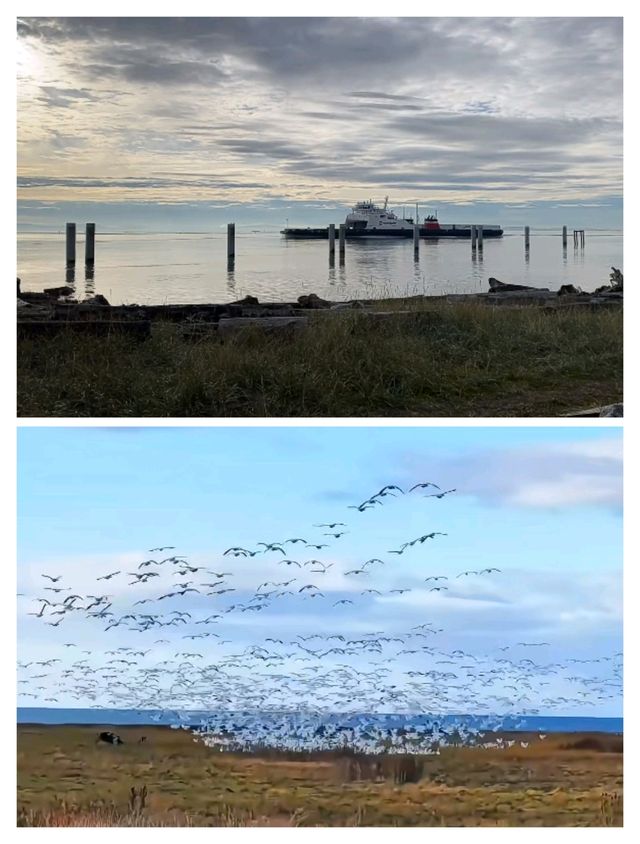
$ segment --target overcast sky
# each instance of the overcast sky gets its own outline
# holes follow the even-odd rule
[[[176,216],[202,229],[231,215],[255,221],[342,221],[345,207],[362,198],[390,196],[392,204],[419,202],[455,222],[482,211],[486,222],[545,222],[573,215],[570,224],[586,220],[608,226],[620,224],[622,187],[622,18],[28,18],[19,20],[18,99],[19,225],[30,227],[60,222],[69,207],[108,228],[119,222],[152,226]]]
[[[61,658],[60,672],[78,656],[62,645],[72,641],[92,650],[91,665],[104,663],[106,649],[126,645],[149,648],[156,639],[167,638],[146,657],[149,665],[174,655],[185,633],[200,632],[202,627],[133,633],[124,626],[105,632],[104,624],[71,612],[57,629],[26,613],[39,611],[38,596],[55,600],[44,574],[63,577],[58,585],[81,595],[109,594],[117,613],[179,609],[200,617],[248,601],[260,583],[296,578],[296,589],[312,580],[325,596],[313,601],[307,593],[272,600],[264,613],[224,612],[214,629],[230,643],[221,649],[205,639],[209,659],[263,642],[267,636],[287,639],[319,632],[351,636],[377,630],[393,636],[427,620],[441,629],[436,645],[444,651],[459,649],[494,660],[505,646],[521,657],[532,655],[517,642],[548,642],[542,662],[608,657],[622,648],[621,434],[617,429],[455,428],[182,428],[176,429],[22,428],[19,433],[19,654],[21,661]],[[236,592],[209,598],[194,594],[137,608],[134,599],[156,600],[177,579],[167,564],[156,581],[132,585],[124,575],[99,583],[96,578],[117,570],[136,572],[153,547],[171,545],[192,564],[232,573],[226,580]],[[303,561],[311,555],[333,566],[324,574],[285,565],[275,551],[250,558],[224,556],[225,549],[297,537],[330,547],[303,552],[298,544],[286,545],[290,557]],[[456,491],[442,498],[424,498],[419,489],[362,512],[350,509],[389,483],[406,489],[425,480]],[[620,715],[621,699],[614,698],[571,709],[578,715]],[[551,676],[550,683],[530,704],[545,710],[544,696],[573,693]],[[59,694],[57,673],[48,678],[39,699],[21,699],[22,705],[36,705],[49,694]],[[446,534],[394,555],[401,544],[432,530]],[[346,535],[336,539],[314,524],[345,522]],[[448,577],[448,591],[431,593],[427,576]],[[346,574],[374,556],[384,560],[360,576]],[[457,577],[463,570],[501,569],[489,575]],[[403,656],[393,668],[401,672],[408,667]],[[588,677],[599,668],[577,667]]]

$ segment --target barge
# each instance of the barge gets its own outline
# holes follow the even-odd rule
[[[415,224],[413,218],[400,218],[388,208],[388,196],[383,205],[377,205],[370,200],[356,203],[347,216],[345,222],[345,235],[346,239],[392,237],[409,238],[413,237]],[[442,238],[471,238],[472,225],[440,224],[436,215],[432,214],[425,217],[422,222],[418,221],[420,237],[433,239]],[[329,228],[307,228],[285,228],[281,232],[287,239],[329,239]],[[497,225],[482,225],[483,238],[494,238],[503,236],[503,229]]]

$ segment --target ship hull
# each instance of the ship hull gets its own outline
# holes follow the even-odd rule
[[[346,228],[344,236],[348,239],[377,238],[383,237],[386,238],[392,237],[397,238],[408,238],[413,236],[412,230],[385,229],[372,229]],[[328,239],[329,233],[328,228],[316,229],[307,228],[303,229],[285,229],[280,232],[288,238],[307,239]],[[337,227],[335,231],[336,241],[339,237],[339,231]]]
[[[462,238],[471,239],[471,226],[441,225],[438,230],[420,229],[420,237],[433,238]],[[502,237],[503,233],[503,229],[496,227],[483,229],[483,239],[490,238]]]
[[[404,230],[392,229],[369,229],[369,230],[350,228],[345,230],[345,239],[380,238],[413,238],[413,230],[409,229]],[[420,229],[419,234],[420,238],[433,239],[448,238],[471,239],[471,227],[463,226],[441,226],[437,229]],[[329,233],[328,228],[306,228],[300,229],[286,228],[280,232],[288,239],[328,239]],[[483,229],[483,239],[502,237],[504,231],[499,228]],[[336,239],[338,239],[338,229],[336,229]]]

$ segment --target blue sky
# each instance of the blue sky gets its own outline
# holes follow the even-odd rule
[[[296,586],[312,582],[327,596],[312,602],[305,594],[275,599],[264,613],[229,613],[217,627],[234,646],[259,642],[278,630],[282,638],[329,628],[337,632],[372,630],[401,631],[428,618],[441,627],[437,647],[495,655],[497,647],[522,641],[549,641],[545,656],[552,660],[601,656],[621,650],[622,522],[621,491],[622,449],[619,429],[471,427],[264,428],[48,428],[28,427],[19,430],[19,645],[20,659],[71,658],[60,646],[70,635],[81,636],[96,658],[106,641],[124,643],[133,635],[122,628],[105,633],[96,621],[75,614],[55,630],[25,614],[41,607],[34,598],[48,595],[42,573],[63,576],[62,582],[82,595],[108,589],[116,607],[129,611],[133,594],[155,600],[172,580],[167,572],[154,583],[131,586],[117,577],[99,586],[95,578],[117,569],[134,572],[155,546],[171,545],[192,564],[230,572],[236,592],[213,599],[218,607],[252,597],[259,582],[297,577]],[[297,537],[331,546],[312,554],[333,567],[323,576],[283,565],[276,551],[248,559],[223,556],[224,549]],[[362,502],[388,483],[405,488],[426,480],[457,491],[441,499],[424,497],[416,490],[361,513],[347,507]],[[180,608],[209,613],[213,600],[191,594],[181,597]],[[583,711],[588,715],[617,715],[621,700],[603,700]],[[432,530],[446,533],[397,555],[388,554],[404,543]],[[344,574],[374,555],[386,561],[359,578]],[[335,540],[313,524],[345,521],[347,534]],[[448,577],[449,591],[431,594],[425,576]],[[459,572],[497,567],[500,573],[458,578]],[[306,558],[295,544],[286,546],[289,557]],[[154,631],[133,634],[137,644],[145,637],[159,638]],[[354,600],[353,610],[333,604],[340,599]],[[365,588],[376,588],[381,594],[361,595]],[[173,643],[174,629],[164,635]]]

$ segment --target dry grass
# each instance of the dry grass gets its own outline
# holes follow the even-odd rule
[[[622,400],[622,311],[565,309],[552,313],[538,307],[492,307],[472,302],[449,303],[441,300],[426,303],[382,302],[379,307],[389,310],[412,307],[416,314],[377,322],[354,314],[313,314],[311,327],[290,336],[270,336],[252,328],[222,343],[214,335],[195,342],[183,339],[181,326],[155,323],[150,340],[140,343],[121,336],[92,337],[63,334],[56,337],[18,341],[18,412],[19,416],[222,417],[245,416],[552,416],[584,407]]]
[[[21,825],[178,826],[619,826],[622,822],[622,754],[598,750],[563,749],[570,736],[549,736],[546,741],[504,751],[463,748],[445,750],[440,756],[383,758],[351,754],[309,754],[297,759],[294,754],[242,755],[220,753],[195,742],[188,732],[157,728],[116,728],[126,743],[121,746],[95,745],[96,727],[23,727],[18,729],[18,812]],[[136,742],[142,733],[148,737],[144,745]],[[132,787],[136,789],[136,800],[132,802]]]

